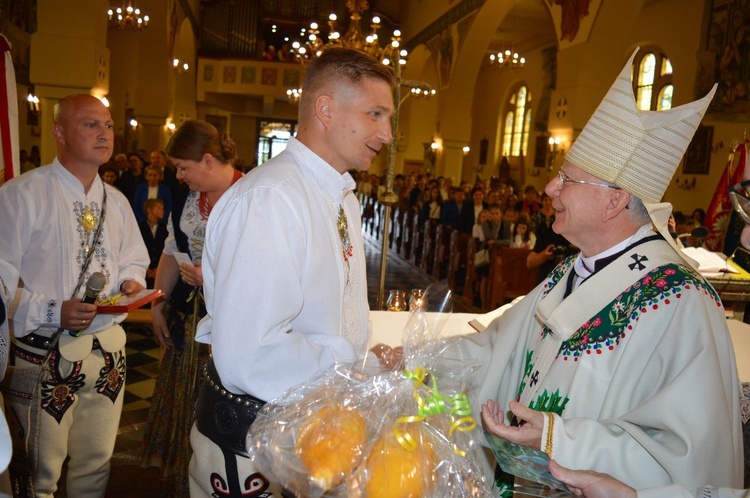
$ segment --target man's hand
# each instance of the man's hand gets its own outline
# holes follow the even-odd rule
[[[519,422],[519,426],[513,426],[506,424],[504,414],[497,403],[489,399],[482,407],[482,418],[487,429],[491,433],[499,437],[518,444],[536,449],[541,449],[541,442],[545,419],[545,415],[541,412],[529,408],[515,401],[510,402],[510,410]]]
[[[131,295],[136,293],[144,289],[143,285],[133,280],[126,280],[121,283],[120,288],[120,292],[126,295]]]
[[[61,306],[61,327],[68,330],[76,332],[84,330],[88,327],[95,316],[97,308],[96,304],[90,303],[83,303],[81,298],[75,298],[63,302]]]
[[[606,474],[603,474],[589,470],[572,470],[561,466],[556,461],[552,460],[549,465],[551,474],[556,478],[565,483],[575,495],[590,498],[636,498],[637,494],[634,489]]]

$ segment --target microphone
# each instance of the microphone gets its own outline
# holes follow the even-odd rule
[[[94,304],[97,300],[99,295],[106,285],[106,278],[104,274],[100,272],[94,272],[89,278],[86,285],[85,292],[82,302],[85,303]]]

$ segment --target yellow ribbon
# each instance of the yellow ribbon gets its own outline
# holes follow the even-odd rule
[[[107,305],[112,306],[117,304],[120,298],[124,296],[126,294],[122,293],[119,293],[103,300],[98,303],[100,305]]]
[[[419,367],[413,371],[405,370],[404,375],[415,383],[413,394],[417,405],[417,414],[398,418],[393,428],[394,434],[400,445],[407,451],[411,452],[417,449],[418,444],[405,428],[407,424],[424,421],[427,417],[444,413],[449,409],[452,422],[448,435],[450,438],[455,430],[462,432],[471,431],[476,427],[476,423],[471,414],[472,410],[466,394],[461,393],[450,396],[445,396],[439,392],[436,376],[427,371],[423,367]],[[430,396],[425,399],[418,393],[421,385],[430,392]],[[457,445],[453,443],[453,451],[462,457],[466,456],[466,452],[460,449]],[[432,387],[425,386],[425,380],[429,373]]]

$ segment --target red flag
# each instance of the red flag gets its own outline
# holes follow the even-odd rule
[[[0,34],[0,164],[2,168],[0,172],[0,185],[4,182],[20,175],[18,124],[18,104],[16,88],[15,74],[10,51],[10,43],[4,35]]]
[[[748,142],[744,141],[735,148],[722,175],[706,214],[704,225],[709,229],[709,233],[704,242],[705,247],[711,251],[722,252],[723,250],[733,208],[728,195],[728,188],[742,180],[745,174]]]

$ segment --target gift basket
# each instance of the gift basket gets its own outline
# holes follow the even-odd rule
[[[423,305],[412,312],[403,334],[403,361],[391,371],[364,359],[350,364],[336,364],[308,383],[294,388],[266,405],[259,413],[248,434],[247,448],[259,471],[299,497],[391,497],[395,498],[424,497],[484,497],[492,495],[491,486],[484,474],[481,454],[482,434],[478,411],[473,409],[466,391],[473,366],[462,359],[455,339],[440,338],[439,333],[452,308],[450,290],[442,286],[428,288],[422,300]]]

